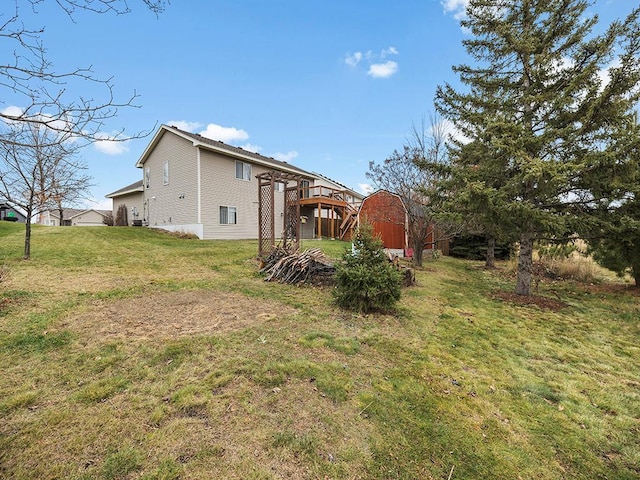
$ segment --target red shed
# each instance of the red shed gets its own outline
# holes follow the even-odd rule
[[[373,225],[374,233],[380,236],[386,249],[403,250],[408,249],[407,216],[404,203],[399,195],[390,192],[385,190],[378,190],[363,199],[359,212],[359,219],[366,219]]]
[[[409,243],[408,224],[408,217],[405,204],[400,196],[386,190],[378,190],[363,199],[358,215],[359,219],[366,219],[373,224],[374,233],[380,236],[383,242],[384,248],[392,250],[401,255],[412,251],[412,247]],[[431,227],[424,244],[425,249],[438,248],[448,255],[448,241],[438,240],[434,246],[434,238],[433,225]],[[412,256],[411,252],[406,256]]]

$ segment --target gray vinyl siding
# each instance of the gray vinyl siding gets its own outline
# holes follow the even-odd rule
[[[190,141],[166,132],[160,139],[158,143],[143,165],[143,177],[145,169],[149,168],[150,177],[149,189],[144,181],[144,198],[148,208],[148,226],[158,227],[176,225],[193,224],[197,223],[197,173],[196,154],[197,150]],[[165,186],[163,178],[165,160],[169,162],[169,182]]]
[[[71,224],[74,226],[105,226],[103,221],[104,217],[95,211],[90,210],[75,216],[71,220]]]
[[[143,192],[133,192],[125,195],[120,195],[113,198],[113,218],[115,220],[119,206],[124,204],[127,208],[128,224],[132,225],[134,220],[143,220],[144,211],[143,208]],[[132,211],[135,206],[138,213],[137,217],[133,215]]]
[[[202,214],[202,222],[204,226],[204,239],[258,239],[258,181],[255,176],[267,171],[267,169],[251,163],[251,177],[249,181],[236,178],[235,159],[213,152],[201,150]],[[220,206],[237,207],[237,224],[221,225],[219,216]],[[282,229],[282,216],[284,201],[284,194],[276,191],[276,206],[275,211],[276,235],[279,239]]]

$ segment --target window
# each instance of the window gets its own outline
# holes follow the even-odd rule
[[[277,192],[284,192],[285,190],[286,184],[283,182],[275,182],[274,186],[274,190]]]
[[[145,170],[145,185],[147,189],[150,188],[150,167],[146,167]]]
[[[307,180],[301,180],[300,183],[300,189],[302,190],[302,194],[301,197],[304,198],[309,198],[310,194],[309,193],[310,182]]]
[[[236,161],[235,175],[237,179],[247,180],[247,181],[251,179],[251,165],[247,163],[239,161]]]
[[[168,185],[169,183],[169,162],[167,159],[164,163],[163,168],[163,183],[164,185]]]
[[[237,211],[236,207],[220,206],[220,210],[219,221],[220,224],[237,224]]]

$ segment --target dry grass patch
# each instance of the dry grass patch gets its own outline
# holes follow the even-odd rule
[[[77,332],[81,343],[86,345],[95,342],[124,341],[138,341],[179,338],[202,335],[217,335],[254,326],[296,312],[293,308],[267,300],[259,300],[236,293],[227,293],[204,290],[188,291],[183,290],[171,292],[149,292],[141,296],[116,300],[100,300],[92,302],[80,315],[72,315],[62,321],[60,327]]]

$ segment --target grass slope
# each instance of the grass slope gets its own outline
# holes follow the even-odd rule
[[[296,287],[265,283],[256,273],[257,242],[188,241],[143,228],[34,228],[31,261],[20,260],[24,227],[0,221],[0,261],[10,273],[0,285],[0,478],[14,479],[341,478],[468,479],[495,478],[582,479],[631,479],[640,477],[640,302],[637,293],[617,286],[582,286],[571,282],[540,285],[541,294],[561,298],[568,306],[556,312],[502,301],[494,292],[512,290],[512,280],[499,272],[486,272],[475,263],[443,258],[417,272],[418,286],[404,291],[398,316],[358,316],[334,308],[328,288]],[[304,247],[319,246],[336,258],[346,245],[325,241],[305,243]]]

